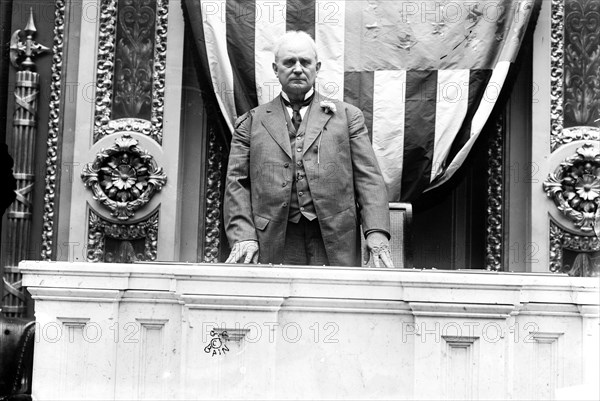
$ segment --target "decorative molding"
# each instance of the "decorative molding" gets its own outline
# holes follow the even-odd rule
[[[504,123],[504,119],[501,113],[496,122],[496,129],[492,134],[488,144],[487,196],[486,241],[486,269],[498,271],[502,270],[503,238],[503,195],[504,191],[503,156],[504,151],[503,147]]]
[[[91,321],[89,317],[60,317],[60,316],[56,318],[60,322],[65,326],[70,327],[77,327],[82,328]]]
[[[153,88],[152,90],[153,96],[151,124],[152,123],[152,136],[158,143],[162,144],[163,130],[164,100],[165,96],[165,86],[167,44],[168,22],[168,0],[157,0],[156,25],[156,31],[154,56]]]
[[[552,152],[561,144],[557,139],[562,135],[563,127],[563,79],[564,61],[563,57],[564,47],[564,0],[551,0],[551,35],[550,39],[551,53],[551,91],[550,95],[551,107],[551,135],[550,142]]]
[[[213,322],[209,328],[202,326],[204,313],[199,311],[217,308],[222,311],[242,310],[255,312],[260,311],[277,313],[287,309],[298,310],[299,305],[309,307],[314,311],[334,309],[336,313],[344,310],[350,313],[358,311],[373,315],[387,309],[394,313],[420,315],[419,319],[437,319],[440,315],[453,319],[472,319],[476,316],[501,323],[523,310],[523,305],[527,305],[528,317],[535,313],[568,310],[577,314],[577,305],[598,304],[598,282],[574,277],[559,277],[555,275],[533,275],[529,273],[506,272],[491,273],[480,269],[467,272],[402,269],[377,269],[331,268],[299,269],[292,266],[273,267],[268,265],[224,264],[206,264],[202,266],[166,262],[159,265],[152,263],[136,264],[136,278],[148,274],[152,277],[144,288],[152,292],[164,291],[164,295],[153,298],[186,306],[189,327],[211,330],[215,327],[235,327],[235,322]],[[49,262],[24,261],[19,265],[24,275],[23,285],[33,290],[41,286],[50,300],[59,297],[77,297],[73,289],[97,289],[99,276],[105,280],[105,288],[110,288],[113,295],[103,290],[84,291],[81,295],[92,297],[97,293],[104,297],[119,301],[118,292],[139,281],[130,281],[131,266],[118,263],[99,266],[95,264],[77,261],[66,265]],[[266,296],[265,289],[269,286],[279,291]],[[173,292],[172,288],[182,288],[182,284],[189,291]],[[549,300],[562,307],[551,308],[547,305]],[[215,294],[215,288],[222,288],[221,292]],[[400,296],[405,302],[398,302]]]
[[[110,0],[102,3],[99,24],[98,60],[94,126],[94,143],[115,131],[116,127],[108,125],[112,121],[113,105],[115,93],[113,88],[118,87],[117,77],[115,77],[116,54],[123,45],[115,43],[116,37],[118,14],[118,0]],[[153,40],[153,61],[152,70],[145,75],[151,75],[152,82],[151,99],[150,98],[151,114],[150,121],[144,120],[144,125],[137,121],[132,125],[142,133],[150,137],[158,143],[162,145],[165,84],[168,13],[168,0],[156,0],[155,25]],[[115,125],[126,124],[136,117],[132,115],[128,122],[119,122]],[[123,50],[124,54],[129,52]]]
[[[55,207],[57,173],[58,151],[58,141],[61,124],[61,107],[63,71],[63,53],[65,22],[65,0],[55,0],[55,7],[54,31],[53,48],[53,55],[51,71],[51,81],[49,107],[49,124],[47,141],[46,164],[44,199],[43,228],[41,250],[41,259],[48,261],[52,259],[54,248],[54,229]]]
[[[105,258],[105,243],[106,237],[112,238],[117,240],[128,241],[139,239],[145,239],[144,250],[144,258],[147,262],[156,260],[157,254],[157,243],[159,219],[159,212],[157,211],[152,214],[145,220],[132,224],[119,224],[107,221],[90,209],[88,222],[87,262],[102,262]]]
[[[557,273],[568,273],[571,275],[579,275],[588,276],[594,274],[593,267],[584,272],[576,271],[571,266],[564,266],[563,261],[563,250],[568,250],[581,253],[600,252],[600,238],[593,236],[585,236],[572,233],[565,230],[560,227],[552,220],[550,220],[550,248],[549,252],[550,260],[550,271]]]
[[[600,115],[600,83],[598,79],[598,72],[600,68],[600,42],[598,34],[600,27],[600,3],[596,0],[565,0],[565,9],[564,22],[565,26],[564,49],[564,120],[565,126],[592,126]]]
[[[568,144],[574,141],[583,140],[596,141],[600,141],[600,128],[588,126],[578,126],[576,127],[564,128],[560,133],[553,136],[553,143],[554,149],[562,145]]]
[[[151,123],[146,120],[135,118],[122,118],[124,119],[110,120],[104,128],[104,131],[106,136],[125,131],[126,132],[132,132],[141,134],[147,136],[151,136],[152,128]]]
[[[213,128],[210,124],[208,135],[208,148],[206,198],[205,236],[204,255],[204,262],[211,263],[218,262],[220,243],[221,226],[220,228],[221,208],[222,176],[224,153],[223,146],[219,143]]]
[[[167,179],[162,167],[158,167],[152,155],[138,146],[138,141],[132,138],[130,134],[124,134],[115,140],[115,144],[110,149],[102,149],[96,156],[94,161],[85,165],[81,174],[82,181],[92,190],[94,199],[101,203],[110,210],[112,215],[121,220],[127,220],[134,216],[135,211],[149,203],[155,192],[161,190]]]
[[[250,331],[250,329],[246,328],[223,328],[225,327],[218,328],[214,327],[210,332],[210,336],[217,336],[225,342],[233,341],[231,342],[241,342]]]
[[[94,129],[94,142],[96,142],[105,135],[104,128],[110,120],[112,100],[113,73],[115,53],[115,39],[117,12],[117,0],[101,1],[100,14],[98,23],[99,29],[97,60],[95,106]]]
[[[410,301],[409,306],[413,315],[425,318],[435,318],[451,316],[457,318],[468,318],[477,319],[481,318],[488,319],[499,319],[503,320],[508,318],[515,309],[514,305],[503,304],[499,303],[495,305],[488,305],[469,303],[457,303],[449,304],[442,301],[438,302],[432,302]]]
[[[593,232],[596,212],[600,207],[600,151],[591,143],[587,143],[577,149],[576,154],[564,160],[556,169],[554,173],[549,174],[547,181],[543,183],[543,188],[549,198],[553,199],[558,210],[565,216],[574,223],[575,227],[585,233]]]

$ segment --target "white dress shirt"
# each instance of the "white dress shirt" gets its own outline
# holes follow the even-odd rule
[[[303,106],[299,111],[302,118],[303,120],[305,115],[308,108],[308,106]],[[306,99],[310,97],[314,92],[314,88],[311,87],[309,91],[305,94],[304,99]],[[293,110],[291,106],[285,106],[291,119],[293,115]],[[282,90],[281,95],[282,97],[289,102],[290,102],[288,95],[284,92]]]

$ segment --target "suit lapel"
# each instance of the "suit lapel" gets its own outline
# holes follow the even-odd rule
[[[303,155],[307,150],[316,140],[320,134],[322,134],[323,129],[333,114],[329,112],[325,112],[320,106],[320,102],[321,96],[317,93],[315,93],[315,97],[310,107],[309,114],[309,119],[307,123],[305,139],[303,149]]]
[[[277,96],[275,99],[267,104],[266,117],[262,122],[263,125],[271,136],[287,155],[291,158],[291,146],[283,108],[281,104],[280,96]]]

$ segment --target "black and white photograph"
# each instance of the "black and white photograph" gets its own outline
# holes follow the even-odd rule
[[[0,401],[131,400],[600,400],[600,0],[0,0]]]

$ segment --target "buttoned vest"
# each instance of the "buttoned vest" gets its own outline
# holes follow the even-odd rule
[[[287,109],[282,101],[282,106],[284,110],[292,153],[292,185],[289,214],[288,220],[296,224],[303,214],[310,222],[317,217],[305,172],[305,168],[302,159],[304,141],[306,128],[310,115],[310,104],[304,116],[297,132],[292,122]]]

